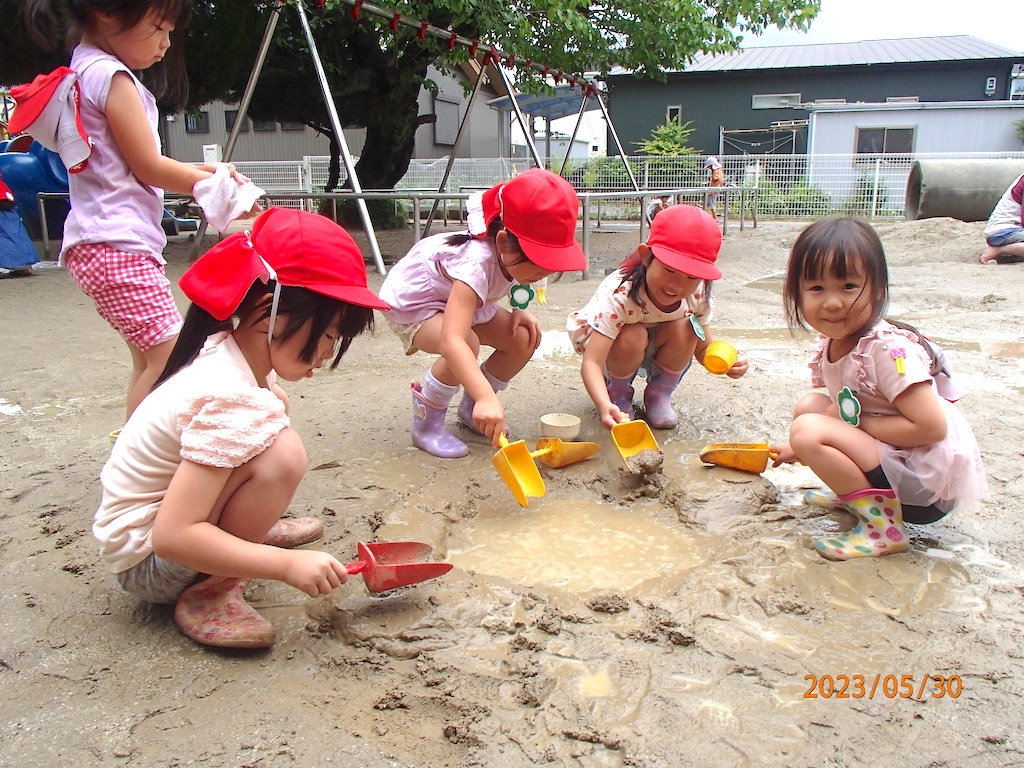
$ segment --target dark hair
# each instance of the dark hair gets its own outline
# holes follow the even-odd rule
[[[184,58],[184,31],[191,18],[193,0],[23,0],[23,15],[27,30],[35,42],[46,50],[53,50],[63,31],[65,44],[69,50],[80,41],[83,31],[92,23],[95,14],[108,14],[118,19],[123,29],[128,29],[136,25],[151,11],[155,11],[161,18],[174,24],[175,30],[170,34],[171,44],[163,60],[143,71],[139,77],[146,86],[165,107],[174,110],[184,107],[188,99],[188,87]]]
[[[827,275],[843,280],[856,267],[860,267],[865,276],[864,290],[869,292],[872,311],[862,331],[872,326],[883,317],[888,307],[888,272],[883,246],[876,232],[866,221],[853,217],[829,217],[812,223],[801,232],[791,249],[783,291],[783,300],[786,320],[790,328],[808,328],[800,307],[800,280],[817,280]]]
[[[888,308],[888,269],[883,246],[875,230],[864,220],[853,217],[830,217],[813,223],[803,230],[797,238],[790,253],[783,293],[784,306],[787,323],[790,328],[808,328],[799,305],[801,279],[814,281],[826,274],[842,280],[854,266],[859,266],[866,276],[864,290],[870,291],[872,313],[860,332],[864,332],[883,318]],[[931,359],[930,373],[933,377],[941,371],[949,374],[933,344],[914,326],[887,318],[888,323],[914,333]]]
[[[330,366],[331,371],[336,368],[356,336],[374,327],[374,317],[372,309],[333,298],[301,287],[281,286],[278,313],[287,317],[287,325],[281,333],[275,334],[275,339],[283,341],[291,337],[308,324],[309,330],[305,345],[300,353],[303,361],[310,363],[314,360],[319,342],[324,333],[333,327],[340,338],[336,355]],[[192,304],[186,314],[183,326],[165,367],[154,385],[156,387],[195,360],[209,335],[220,331],[231,331],[235,326],[233,319],[219,321],[202,308]],[[247,322],[256,322],[270,317],[274,281],[265,284],[257,280],[244,297],[233,316]]]
[[[649,260],[641,259],[628,268],[619,268],[623,275],[620,286],[631,280],[631,284],[628,294],[629,298],[636,303],[640,304],[640,291],[646,284],[646,278]],[[704,279],[703,281],[704,292],[709,303],[712,299],[713,291],[713,281]],[[655,258],[652,253],[650,258]]]

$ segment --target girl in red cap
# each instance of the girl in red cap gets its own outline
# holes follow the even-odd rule
[[[435,235],[421,240],[393,267],[381,287],[381,297],[391,308],[387,318],[409,354],[419,351],[441,355],[424,375],[423,383],[412,384],[413,423],[412,442],[435,457],[452,458],[468,455],[468,447],[444,427],[446,410],[461,385],[466,390],[458,407],[458,419],[472,430],[488,437],[494,446],[506,430],[505,412],[497,395],[528,362],[541,341],[538,320],[525,309],[534,291],[528,286],[555,272],[584,270],[587,261],[575,237],[579,201],[570,183],[550,171],[535,167],[468,200],[469,232]],[[491,346],[494,351],[481,365],[478,361],[480,346]],[[508,296],[513,310],[500,308],[497,302]]]
[[[373,326],[373,309],[387,308],[367,287],[363,256],[347,232],[323,216],[273,207],[255,221],[252,232],[237,232],[208,251],[180,279],[181,290],[193,301],[172,355],[155,388],[126,423],[101,474],[102,500],[92,527],[106,565],[126,591],[147,602],[176,604],[175,619],[185,635],[201,643],[226,647],[267,647],[277,639],[274,627],[246,603],[242,593],[245,578],[279,579],[312,596],[325,594],[346,580],[346,568],[327,552],[282,549],[268,544],[295,545],[319,538],[323,525],[310,518],[283,521],[273,532],[306,470],[307,458],[301,439],[289,426],[288,399],[276,381],[308,378],[329,359],[335,368],[355,337]]]
[[[162,226],[164,190],[191,195],[196,184],[209,179],[222,164],[190,165],[161,155],[158,131],[158,113],[154,92],[169,106],[182,106],[188,98],[181,39],[191,14],[191,0],[67,0],[63,15],[78,41],[69,65],[22,88],[12,120],[46,146],[58,148],[69,169],[70,211],[65,223],[60,262],[80,287],[93,300],[100,315],[126,340],[133,363],[125,406],[129,416],[149,390],[165,364],[182,321],[163,270],[166,239]],[[24,0],[26,26],[40,45],[50,48],[62,37],[54,10],[55,0]],[[61,104],[72,109],[64,121],[77,119],[77,131],[61,130],[55,113]],[[249,181],[224,165],[232,187],[239,187]],[[250,202],[245,211],[257,212],[259,208]],[[69,82],[75,92],[68,98]]]
[[[721,232],[713,217],[692,205],[674,205],[659,213],[653,221],[649,238],[609,276],[604,279],[587,305],[569,316],[566,324],[576,351],[583,355],[581,371],[584,384],[598,410],[603,424],[609,428],[634,416],[632,383],[642,365],[648,374],[644,395],[646,421],[654,428],[675,428],[678,418],[671,405],[671,396],[694,358],[703,363],[705,352],[713,339],[709,325],[713,311],[712,281],[722,276],[715,264],[721,244]],[[740,378],[747,371],[748,360],[740,355],[725,373],[731,378]]]

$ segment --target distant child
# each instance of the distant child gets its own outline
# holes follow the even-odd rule
[[[498,444],[499,436],[506,431],[505,412],[497,395],[528,362],[539,345],[541,333],[538,321],[526,308],[534,292],[530,285],[556,272],[584,270],[587,261],[575,237],[579,201],[570,183],[550,171],[535,167],[468,200],[469,231],[452,234],[441,233],[421,240],[390,270],[379,295],[392,309],[387,318],[409,355],[419,351],[440,355],[424,376],[423,382],[412,384],[413,421],[411,438],[415,446],[437,457],[452,458],[468,455],[469,447],[445,428],[445,412],[461,385],[465,391],[457,410],[459,421]],[[477,362],[481,345],[495,350],[481,365]],[[508,296],[513,310],[500,308],[497,302]]]
[[[127,395],[127,415],[131,415],[164,367],[182,321],[163,270],[166,239],[162,226],[164,190],[186,194],[217,170],[217,164],[194,166],[161,155],[156,99],[134,73],[142,74],[168,105],[184,105],[187,95],[181,39],[191,14],[191,0],[73,0],[65,4],[71,35],[80,39],[72,54],[70,66],[78,93],[79,144],[86,159],[69,167],[70,212],[66,219],[60,261],[80,287],[93,300],[100,315],[125,339],[131,353],[132,369]],[[50,47],[61,38],[52,0],[25,0],[26,25],[40,44]],[[224,181],[236,187],[249,180],[225,165]],[[18,105],[12,119],[42,111],[42,105]],[[48,89],[59,88],[57,72],[37,80]],[[255,214],[260,208],[252,203],[245,208]],[[28,129],[44,144],[51,143]],[[55,137],[59,144],[67,135]]]
[[[788,442],[773,446],[776,463],[802,461],[836,494],[810,491],[804,496],[807,503],[849,511],[858,522],[851,531],[814,542],[818,553],[831,560],[881,556],[908,550],[909,542],[904,523],[924,524],[937,521],[955,509],[971,508],[986,494],[987,486],[978,446],[968,422],[951,400],[958,399],[942,351],[912,328],[884,319],[888,301],[888,273],[883,247],[875,231],[864,221],[842,216],[812,223],[799,235],[790,253],[784,289],[784,304],[789,327],[814,328],[820,335],[811,367],[812,387],[825,387],[828,393],[807,393],[796,405]]]
[[[267,647],[276,641],[276,629],[244,601],[244,579],[278,579],[312,596],[326,594],[346,580],[346,568],[328,552],[283,549],[269,545],[268,533],[286,510],[306,470],[307,456],[301,439],[289,425],[288,399],[276,382],[307,378],[328,361],[334,369],[356,336],[373,326],[373,310],[387,307],[367,289],[364,258],[346,231],[321,215],[272,207],[253,222],[252,233],[236,232],[213,247],[182,276],[179,285],[192,302],[177,343],[158,383],[125,425],[101,474],[102,500],[92,527],[106,565],[126,591],[146,602],[176,604],[175,619],[184,634],[200,643],[224,647]],[[290,519],[273,541],[284,547],[318,538],[323,526],[309,534],[314,518]]]
[[[694,358],[703,364],[705,351],[713,339],[710,325],[713,309],[712,282],[722,276],[715,264],[723,237],[714,218],[695,206],[680,204],[667,208],[655,217],[647,243],[643,243],[610,275],[604,279],[586,306],[568,316],[567,328],[575,350],[583,355],[581,371],[583,382],[606,428],[634,417],[633,382],[642,366],[646,371],[647,383],[644,393],[646,420],[654,428],[674,429],[678,420],[670,399]],[[748,360],[740,355],[727,372],[729,378],[740,378],[748,369]]]
[[[986,247],[979,259],[982,264],[1010,263],[1024,261],[1024,190],[1024,175],[1021,175],[1009,186],[995,206],[986,224],[984,232],[986,241]]]
[[[649,225],[656,215],[671,205],[671,195],[662,195],[651,200],[647,206],[645,214]]]
[[[717,188],[724,186],[725,179],[723,166],[717,157],[711,155],[706,158],[705,167],[708,174],[708,186]],[[717,201],[721,193],[708,191],[705,195],[704,209],[713,215],[717,214]]]
[[[33,265],[39,261],[36,249],[26,231],[18,212],[13,192],[4,182],[0,174],[0,270],[0,277],[13,276],[31,276],[33,272]]]

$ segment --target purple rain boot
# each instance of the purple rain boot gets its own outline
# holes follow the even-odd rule
[[[632,383],[638,371],[635,371],[624,378],[615,377],[605,371],[605,381],[610,399],[628,419],[632,420],[634,416],[633,399],[634,391]]]
[[[456,458],[468,455],[469,451],[467,445],[448,432],[444,423],[448,405],[438,405],[425,398],[420,384],[412,383],[413,420],[411,432],[413,444],[431,455],[443,458]]]
[[[678,417],[671,405],[671,395],[677,387],[686,369],[679,371],[670,371],[653,360],[651,370],[643,398],[646,412],[646,421],[651,427],[659,429],[671,429],[677,426]]]
[[[457,413],[459,420],[476,434],[482,434],[476,427],[473,420],[473,410],[475,405],[475,401],[464,388],[462,397],[458,407]],[[481,371],[491,386],[494,392],[498,392],[502,391],[508,387],[509,382],[501,380],[493,376],[487,369],[485,365],[481,365]],[[505,426],[506,437],[511,433],[507,422]]]

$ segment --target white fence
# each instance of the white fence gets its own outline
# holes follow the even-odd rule
[[[903,219],[907,178],[915,159],[1024,159],[1024,151],[997,153],[954,153],[903,155],[722,155],[727,185],[757,189],[757,215],[772,218],[817,218],[834,213],[854,214],[876,219]],[[601,206],[601,218],[637,219],[640,208],[629,177],[619,157],[571,160],[564,174],[580,192],[623,192],[621,202],[605,201]],[[273,191],[320,193],[326,188],[329,157],[307,157],[299,162],[239,162],[238,169],[273,196]],[[634,156],[628,158],[633,176],[643,192],[699,187],[707,184],[702,155],[670,157]],[[446,186],[448,193],[487,188],[531,167],[531,161],[498,158],[457,158],[453,163]],[[413,160],[396,190],[438,191],[449,159]],[[679,202],[702,202],[703,193],[681,194]],[[561,158],[552,158],[548,166],[557,171],[561,166]],[[297,200],[280,200],[281,205],[301,205]]]

